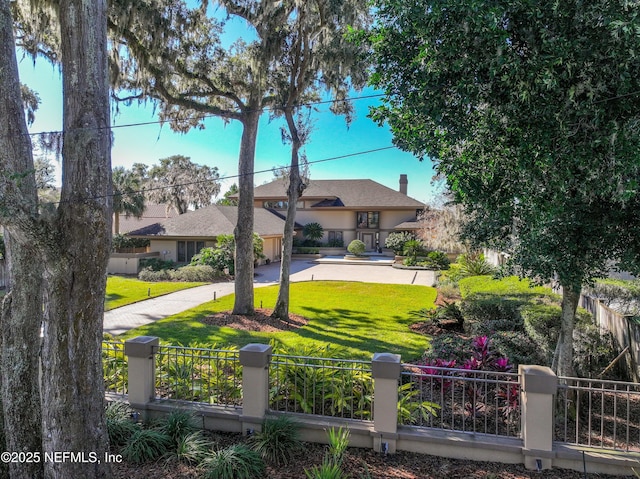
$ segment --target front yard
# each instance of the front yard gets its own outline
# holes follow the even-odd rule
[[[391,352],[401,354],[404,361],[419,359],[429,346],[429,338],[411,330],[409,326],[415,322],[410,313],[417,309],[434,307],[437,291],[433,288],[411,285],[396,285],[331,281],[292,283],[290,313],[304,317],[307,323],[299,327],[285,324],[270,331],[254,331],[219,325],[219,321],[215,320],[216,314],[233,308],[234,296],[230,295],[204,304],[198,307],[130,331],[120,337],[127,338],[143,335],[157,336],[169,344],[197,344],[220,348],[241,347],[251,342],[266,343],[274,341],[293,354],[302,352],[306,355],[360,359],[370,359],[374,352]],[[255,307],[272,308],[276,300],[278,287],[255,288]],[[329,352],[324,348],[330,344]]]
[[[109,310],[158,296],[189,288],[202,285],[207,283],[183,282],[149,282],[141,281],[135,278],[131,278],[120,276],[108,276],[107,283],[105,301],[105,310]]]

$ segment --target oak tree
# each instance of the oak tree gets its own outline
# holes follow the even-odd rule
[[[288,320],[290,270],[297,203],[307,184],[300,171],[300,163],[306,161],[301,151],[302,147],[311,138],[312,126],[308,109],[300,108],[300,104],[318,100],[325,91],[333,100],[330,109],[332,113],[344,116],[348,125],[353,118],[353,107],[348,98],[350,91],[361,89],[365,85],[367,72],[363,48],[348,38],[351,29],[363,29],[370,25],[369,4],[364,0],[343,0],[337,1],[315,0],[308,2],[291,2],[295,7],[282,27],[284,42],[279,63],[280,67],[275,90],[277,108],[273,116],[284,116],[286,126],[283,130],[283,139],[291,144],[291,158],[287,173],[287,209],[284,230],[279,290],[272,317]]]
[[[563,291],[559,371],[563,376],[572,373],[572,343],[574,319],[582,285],[595,277],[606,275],[611,263],[638,269],[639,238],[640,118],[640,35],[640,6],[634,2],[612,0],[541,2],[525,0],[460,2],[456,1],[376,0],[378,23],[369,36],[376,65],[372,84],[385,90],[384,104],[373,113],[373,119],[390,124],[396,145],[421,157],[430,157],[470,219],[464,231],[473,242],[509,252],[524,274],[539,281],[557,280]]]
[[[0,4],[0,187],[0,215],[4,228],[10,267],[8,292],[2,303],[2,352],[0,361],[6,450],[49,453],[66,451],[104,456],[108,448],[103,406],[104,398],[101,351],[103,307],[107,265],[110,249],[111,217],[110,114],[107,64],[106,1],[73,0],[33,5],[2,0]],[[22,108],[13,27],[21,45],[35,55],[41,53],[59,62],[63,79],[62,185],[60,202],[53,209],[39,210],[31,142]],[[106,462],[42,462],[11,463],[10,477],[101,478],[108,476],[109,466]],[[46,29],[38,24],[46,17]],[[11,6],[18,15],[14,20]]]
[[[149,98],[158,102],[160,119],[169,122],[173,130],[185,132],[192,128],[204,128],[205,116],[217,116],[227,122],[239,121],[243,128],[238,159],[238,219],[234,234],[236,239],[236,265],[234,314],[254,314],[253,276],[254,266],[252,253],[254,221],[253,215],[254,161],[259,120],[265,108],[273,104],[274,75],[278,70],[278,53],[282,46],[282,28],[291,12],[288,2],[273,2],[221,0],[215,3],[218,18],[208,14],[210,5],[206,1],[191,7],[181,0],[161,0],[152,4],[119,0],[111,3],[109,22],[113,40],[111,55],[113,84],[122,92],[119,99],[144,101]],[[226,21],[232,18],[246,22],[255,38],[247,41],[240,39],[225,48],[219,39]]]

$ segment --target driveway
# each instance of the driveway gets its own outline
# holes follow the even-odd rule
[[[176,314],[217,298],[234,293],[234,282],[216,283],[180,291],[111,310],[104,313],[103,329],[106,334],[118,335],[137,327]],[[422,271],[397,269],[390,266],[359,264],[319,264],[295,259],[291,265],[291,273],[290,278],[292,282],[330,280],[368,282],[392,284],[411,284],[431,286],[435,283],[434,271]],[[273,263],[256,268],[254,286],[260,287],[278,284],[280,263]]]

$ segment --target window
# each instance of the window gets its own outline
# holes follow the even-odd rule
[[[288,205],[288,201],[284,200],[279,200],[281,201],[264,201],[263,203],[263,207],[265,208],[278,209],[287,209]]]
[[[200,252],[200,250],[204,248],[205,244],[204,241],[177,241],[177,263],[189,263],[194,255]]]
[[[333,247],[340,247],[344,246],[343,233],[342,231],[328,231],[328,246]]]
[[[275,201],[263,201],[263,208],[285,210],[288,208],[288,200],[277,200]],[[304,202],[299,200],[296,204],[296,209],[304,209]]]
[[[357,228],[366,229],[377,229],[379,226],[379,211],[371,211],[369,212],[357,212]]]

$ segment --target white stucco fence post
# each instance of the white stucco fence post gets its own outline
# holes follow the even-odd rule
[[[242,429],[245,434],[252,430],[260,432],[264,418],[269,406],[269,365],[271,361],[272,353],[272,346],[264,344],[249,344],[240,349],[239,354],[240,363],[243,369],[242,375],[243,403],[241,420],[242,424]]]
[[[398,385],[401,373],[401,360],[400,355],[387,353],[377,353],[373,355],[372,368],[372,374],[374,382],[374,402],[373,406],[374,420],[374,437],[373,444],[375,452],[390,453],[396,453],[398,417],[397,411],[398,399]]]
[[[128,398],[130,406],[135,409],[145,411],[147,403],[155,398],[155,362],[154,358],[155,350],[159,344],[159,338],[150,336],[141,336],[125,341],[124,348],[124,352],[127,357],[128,367]]]
[[[555,455],[553,448],[554,429],[553,425],[554,415],[554,397],[557,393],[558,385],[557,377],[551,369],[543,366],[525,365],[519,365],[519,372],[522,382],[522,390],[521,394],[523,450],[525,457],[525,467],[531,470],[551,468]]]

